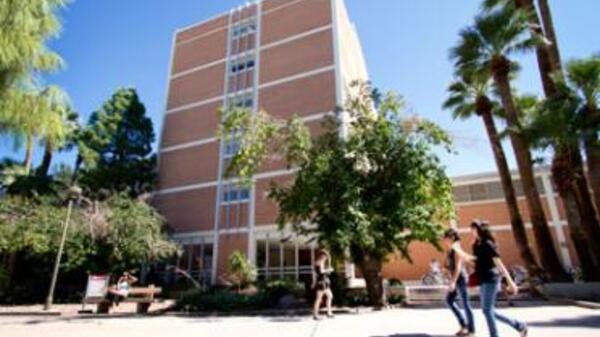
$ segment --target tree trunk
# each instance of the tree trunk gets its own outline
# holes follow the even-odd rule
[[[570,236],[577,254],[582,272],[585,280],[590,281],[600,280],[600,272],[598,264],[592,253],[592,243],[584,233],[582,226],[580,214],[573,190],[570,186],[572,184],[569,180],[571,173],[564,171],[568,170],[568,164],[564,165],[561,156],[556,155],[553,159],[552,166],[552,178],[563,203],[569,225]]]
[[[594,202],[598,216],[600,216],[600,141],[598,138],[596,133],[592,132],[588,132],[584,138],[584,146],[587,162],[588,174],[587,174],[590,187],[594,195],[593,196]],[[594,102],[587,102],[587,107],[585,110],[585,117],[593,127],[599,123],[600,123],[600,108],[599,110]]]
[[[76,159],[73,172],[70,183],[72,186],[76,184],[79,172],[83,163],[83,158],[80,156],[82,155],[78,155]]]
[[[367,292],[371,305],[380,308],[384,307],[387,303],[386,296],[383,285],[383,278],[381,274],[382,266],[382,262],[367,255],[363,255],[358,263],[365,279]]]
[[[546,218],[539,194],[535,182],[533,164],[528,143],[520,132],[521,128],[517,110],[514,104],[509,78],[510,62],[504,58],[493,60],[492,65],[493,76],[497,86],[506,115],[507,124],[509,128],[509,136],[513,147],[524,192],[526,198],[535,237],[538,253],[542,267],[553,281],[569,280],[563,268],[559,259]]]
[[[560,63],[554,64],[550,50],[545,45],[541,45],[536,48],[536,56],[541,80],[546,97],[550,97],[548,93],[556,93],[557,89],[554,81],[552,78],[552,74],[556,71],[561,69]],[[544,32],[542,29],[542,25],[538,16],[534,0],[516,0],[515,3],[517,8],[525,10],[530,14],[528,17],[532,32],[534,34],[545,36]]]
[[[13,283],[15,279],[16,270],[17,266],[18,253],[16,252],[10,252],[8,256],[7,273],[7,277],[6,288],[9,289],[11,288]]]
[[[597,266],[600,266],[600,244],[597,243],[600,241],[600,225],[595,208],[592,202],[592,199],[587,181],[585,177],[581,155],[578,149],[573,149],[572,153],[572,165],[576,170],[573,175],[578,178],[574,180],[575,188],[575,200],[580,211],[581,220],[582,224],[582,228],[586,235],[593,244],[591,245],[592,253],[595,258]]]
[[[588,179],[590,187],[593,192],[594,203],[596,208],[597,214],[600,214],[600,144],[597,140],[595,144],[587,140],[585,142],[585,150],[587,162],[588,174]]]
[[[548,0],[538,0],[539,11],[543,25],[544,30],[546,39],[552,44],[546,48],[549,52],[550,57],[552,63],[555,70],[561,70],[562,67],[562,63],[560,54],[552,16],[551,11]]]
[[[27,135],[26,140],[26,152],[24,161],[24,165],[26,174],[30,174],[29,173],[31,169],[33,157],[33,137],[29,135]]]
[[[48,142],[46,142],[43,159],[38,169],[38,175],[43,176],[47,176],[52,160],[53,154],[53,150],[51,144]]]
[[[543,31],[540,25],[540,20],[535,5],[534,0],[516,0],[517,6],[529,10],[531,14],[529,19],[532,27],[532,32],[538,34],[543,34],[550,43],[549,45],[541,45],[536,48],[538,59],[538,65],[542,80],[545,96],[548,98],[556,97],[558,91],[551,76],[555,75],[563,76],[562,64],[552,17],[550,8],[547,0],[538,0],[540,14],[543,24]],[[596,197],[596,207],[593,206],[594,202],[591,195],[587,189],[587,179],[583,173],[582,166],[574,162],[569,161],[567,165],[576,165],[564,171],[572,175],[566,179],[571,182],[566,188],[573,189],[569,193],[573,195],[577,204],[582,227],[588,235],[590,231],[596,231],[594,223],[598,223],[600,214],[600,203]],[[555,156],[566,158],[570,158],[573,154],[577,153],[576,157],[580,158],[580,150],[579,145],[572,145],[572,150],[558,144],[554,144]],[[592,255],[597,256],[596,252],[592,251]],[[596,248],[597,245],[592,245],[592,249]],[[590,181],[593,188],[595,184]],[[596,240],[600,239],[597,237],[592,237]],[[596,188],[600,191],[600,186]],[[560,153],[564,151],[568,151],[565,153]],[[600,227],[596,230],[600,231]]]
[[[525,227],[520,213],[511,175],[505,154],[490,110],[485,111],[480,111],[480,116],[482,117],[492,149],[501,181],[502,186],[511,221],[512,232],[521,258],[530,274],[539,277],[543,277],[543,272],[537,263],[529,245]]]

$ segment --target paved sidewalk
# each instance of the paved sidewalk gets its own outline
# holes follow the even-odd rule
[[[127,317],[101,318],[66,317],[0,317],[0,336],[21,337],[47,336],[68,337],[98,337],[113,336],[142,337],[167,336],[238,337],[242,336],[255,337],[334,337],[338,336],[349,337],[357,336],[366,337],[440,337],[451,336],[458,329],[451,312],[445,309],[405,308],[379,312],[340,315],[331,320],[314,321],[306,317],[241,317],[207,318],[164,316],[152,317]],[[534,307],[510,308],[501,309],[504,313],[527,321],[530,326],[530,337],[600,337],[600,311],[570,306],[536,306]],[[481,313],[478,309],[476,315],[478,336],[483,337],[488,335]],[[502,326],[501,337],[518,336],[516,333]]]

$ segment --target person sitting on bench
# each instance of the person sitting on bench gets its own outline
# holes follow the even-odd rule
[[[117,305],[118,305],[121,300],[127,298],[129,294],[130,287],[139,280],[128,272],[124,272],[122,276],[118,280],[116,286],[109,287],[108,291],[109,299]]]

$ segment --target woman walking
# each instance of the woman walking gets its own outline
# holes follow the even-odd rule
[[[509,292],[516,295],[518,288],[502,261],[498,252],[496,242],[489,225],[485,222],[477,221],[473,221],[471,225],[471,232],[474,238],[473,253],[476,259],[475,264],[475,274],[479,281],[482,310],[486,320],[490,333],[490,337],[498,337],[496,320],[500,321],[510,326],[519,332],[521,337],[526,337],[528,333],[528,328],[526,324],[517,320],[507,317],[496,312],[495,308],[496,298],[500,287],[501,275],[505,278],[507,282]]]
[[[458,232],[453,229],[448,229],[443,236],[443,243],[447,250],[447,256],[445,266],[446,270],[450,273],[449,291],[446,297],[446,302],[448,306],[452,311],[456,317],[460,326],[460,330],[454,336],[474,336],[475,329],[472,309],[470,305],[467,287],[467,274],[464,265],[465,260],[473,260],[473,257],[463,251],[460,244],[460,238]],[[457,299],[459,295],[464,312],[464,316],[457,303]]]
[[[329,275],[333,270],[331,267],[331,258],[328,252],[323,250],[318,253],[315,263],[313,277],[313,287],[316,291],[316,295],[313,310],[313,317],[316,321],[320,319],[319,312],[323,298],[325,297],[327,312],[327,317],[333,318],[332,309],[333,294],[330,288],[330,283]]]

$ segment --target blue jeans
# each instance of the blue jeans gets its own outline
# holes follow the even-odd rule
[[[480,291],[482,310],[487,322],[488,327],[489,329],[490,337],[498,337],[496,321],[497,320],[509,325],[517,331],[521,331],[525,329],[526,325],[522,322],[509,318],[496,312],[495,308],[496,298],[499,290],[500,280],[489,282],[482,282],[480,285]]]
[[[475,332],[474,320],[473,315],[472,309],[469,302],[469,298],[466,281],[464,277],[458,279],[455,289],[447,294],[446,298],[446,302],[448,306],[452,311],[456,317],[459,323],[462,328],[466,328],[471,333]],[[465,313],[464,317],[457,303],[457,297],[460,296],[462,306]]]

